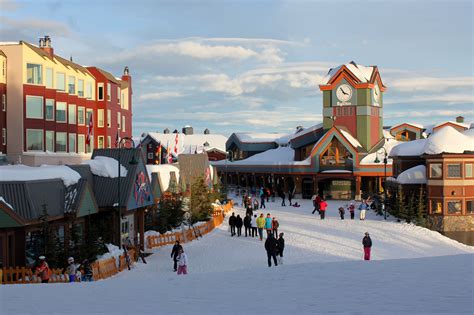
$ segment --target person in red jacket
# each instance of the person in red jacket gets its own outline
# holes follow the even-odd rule
[[[320,203],[320,214],[321,220],[324,220],[325,218],[325,212],[327,208],[327,206],[328,206],[325,198],[323,197]]]
[[[40,256],[39,259],[39,267],[38,265],[36,269],[36,273],[37,275],[38,273],[42,283],[47,283],[49,282],[49,278],[50,270],[48,265],[45,260],[46,259],[45,256]]]

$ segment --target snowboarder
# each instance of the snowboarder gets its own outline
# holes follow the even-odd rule
[[[278,237],[278,233],[279,223],[276,217],[273,217],[272,224],[272,230],[275,237],[276,238]]]
[[[327,203],[324,197],[323,197],[320,203],[320,210],[319,208],[320,216],[321,220],[324,220],[325,218],[325,214],[327,207]]]
[[[272,219],[269,212],[268,214],[267,212],[267,217],[265,219],[265,228],[267,232],[267,238],[271,233],[272,235]]]
[[[355,207],[353,203],[351,202],[348,208],[349,212],[350,212],[351,220],[354,220],[354,215]]]
[[[74,261],[74,259],[73,257],[69,257],[68,260],[68,265],[66,269],[66,273],[68,274],[69,278],[69,282],[75,282],[76,280],[77,266]]]
[[[365,211],[369,209],[369,205],[368,205],[366,200],[364,199],[361,204],[360,204],[358,209],[360,210],[360,220],[365,220],[366,213],[367,212]]]
[[[245,230],[245,237],[250,236],[251,234],[251,216],[247,213],[243,221],[244,226]]]
[[[274,237],[273,234],[269,234],[267,238],[265,243],[265,247],[267,254],[268,262],[268,266],[271,267],[271,260],[273,257],[273,259],[275,266],[278,266],[276,255],[277,251],[277,241]]]
[[[251,217],[251,223],[250,221],[251,225],[252,233],[252,237],[254,237],[258,236],[257,227],[256,225],[257,215],[253,215],[255,216]]]
[[[312,214],[314,214],[317,210],[319,214],[319,212],[321,200],[321,197],[320,196],[315,194],[312,198],[314,209],[312,212]]]
[[[178,269],[177,274],[179,275],[183,274],[186,275],[187,273],[187,256],[184,252],[184,250],[185,249],[181,248],[178,255],[177,260],[178,258]]]
[[[345,210],[343,206],[342,206],[338,208],[339,212],[339,213],[341,220],[344,220]]]
[[[36,274],[39,274],[40,280],[41,278],[41,283],[47,283],[49,282],[50,270],[48,265],[46,261],[46,257],[44,256],[39,256],[39,264],[36,268]]]
[[[236,223],[236,219],[234,211],[230,217],[229,216],[229,221],[228,221],[230,228],[231,236],[233,237],[236,233],[235,229]]]
[[[180,244],[179,240],[176,240],[175,244],[172,249],[171,256],[174,262],[174,272],[178,271],[177,270],[177,265],[179,252],[182,248],[182,246]]]
[[[285,241],[283,237],[284,235],[284,233],[280,233],[277,242],[277,247],[278,251],[277,253],[278,263],[282,265],[283,263],[283,254],[285,243]]]
[[[263,230],[265,226],[266,221],[262,212],[259,217],[256,220],[256,222],[260,239],[262,242],[263,238]]]
[[[235,224],[237,231],[237,236],[240,237],[241,235],[242,228],[243,222],[242,217],[241,219],[240,215],[237,215],[237,216],[235,220]]]
[[[371,239],[368,232],[366,232],[362,242],[364,249],[364,260],[370,260],[372,243]]]
[[[286,206],[285,201],[285,197],[286,199],[285,193],[282,191],[281,190],[280,196],[282,199],[281,206]]]

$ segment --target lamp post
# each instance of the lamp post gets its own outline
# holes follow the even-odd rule
[[[131,137],[124,137],[122,138],[121,138],[118,144],[118,178],[117,183],[118,181],[118,187],[117,194],[118,200],[117,204],[118,206],[119,238],[118,242],[120,247],[122,246],[121,241],[121,150],[124,144],[129,143],[130,143],[132,147],[134,147],[134,143]],[[137,159],[136,161],[134,154],[132,158],[129,162],[130,165],[134,165],[138,164]]]
[[[386,188],[387,174],[387,167],[388,159],[387,161],[388,154],[386,149],[384,148],[386,147],[381,147],[381,149],[380,150],[376,152],[376,157],[374,162],[376,163],[380,163],[380,159],[379,161],[378,156],[379,151],[384,153],[384,157],[383,161],[384,165],[384,183],[383,187],[384,191],[384,200],[383,204],[384,210],[384,218],[386,221],[387,217],[387,192]]]

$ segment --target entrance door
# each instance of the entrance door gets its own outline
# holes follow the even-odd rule
[[[311,199],[313,194],[313,179],[311,178],[303,178],[302,183],[302,198],[305,199]]]

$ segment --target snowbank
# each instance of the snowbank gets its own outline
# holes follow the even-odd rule
[[[176,175],[176,179],[179,183],[180,169],[174,165],[170,164],[162,164],[160,165],[146,165],[147,171],[150,179],[150,181],[152,177],[152,173],[158,173],[159,176],[161,181],[163,191],[164,191],[168,190],[171,176],[170,173],[174,171]]]
[[[43,165],[39,167],[32,167],[24,165],[8,165],[4,166],[0,166],[0,181],[20,181],[39,180],[56,179],[58,178],[63,180],[65,186],[69,186],[75,184],[79,181],[81,177],[79,173],[68,167],[64,165]]]
[[[109,157],[101,156],[96,156],[94,159],[90,160],[83,161],[82,164],[86,164],[90,165],[91,171],[94,175],[103,177],[118,178],[118,160]],[[120,166],[121,177],[127,177],[127,170],[122,164]]]
[[[119,247],[112,244],[106,244],[106,246],[108,250],[108,252],[97,256],[97,260],[104,260],[113,257],[116,259],[117,266],[118,266],[119,258],[123,253],[123,250],[119,248]]]
[[[384,153],[382,149],[380,149],[376,151],[378,152],[374,152],[366,156],[361,160],[360,164],[367,165],[383,165]],[[387,152],[388,156],[390,156],[392,150],[396,145],[400,144],[400,142],[394,139],[389,138],[387,139],[386,137],[386,140],[383,147],[384,147]],[[388,157],[387,162],[388,165],[392,165],[393,161],[393,160],[389,158]],[[376,157],[378,157],[379,161],[379,163],[375,163]]]
[[[398,183],[403,184],[426,184],[427,180],[426,177],[426,167],[423,165],[419,165],[414,167],[413,167],[404,171],[404,172],[400,173],[396,180]]]

